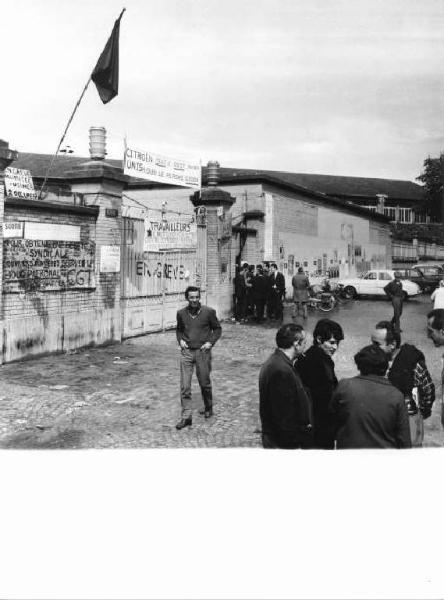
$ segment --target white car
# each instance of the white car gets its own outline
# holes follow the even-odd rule
[[[394,280],[394,274],[395,270],[385,270],[372,270],[365,272],[360,276],[355,278],[349,278],[339,279],[337,284],[343,287],[345,294],[349,297],[355,298],[361,295],[371,295],[386,296],[384,288],[390,281]],[[412,297],[417,296],[421,293],[420,287],[415,283],[407,279],[400,280],[405,294],[405,299]]]

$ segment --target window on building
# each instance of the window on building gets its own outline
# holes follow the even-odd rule
[[[399,222],[405,223],[409,223],[413,222],[412,215],[412,209],[408,208],[400,208],[399,211]]]
[[[384,207],[383,212],[384,210],[384,215],[389,217],[391,220],[395,220],[396,214],[396,209],[393,207]]]

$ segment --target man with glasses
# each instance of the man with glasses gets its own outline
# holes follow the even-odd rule
[[[397,336],[393,326],[389,321],[380,321],[376,326],[371,336],[372,343],[384,351],[392,362],[387,375],[392,384],[403,393],[408,413],[411,437],[413,447],[421,447],[424,439],[424,420],[430,417],[435,396],[435,387],[425,362],[424,354],[413,345],[406,343],[398,348],[397,341]]]

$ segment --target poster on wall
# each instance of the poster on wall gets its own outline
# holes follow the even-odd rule
[[[163,250],[174,249],[194,249],[197,245],[197,225],[194,215],[183,215],[168,212],[162,215],[159,211],[148,210],[148,215],[145,219],[145,230],[143,247],[144,251],[151,251],[155,252]]]
[[[72,289],[85,289],[95,287],[95,242],[76,242],[53,240],[5,239],[3,243],[3,293],[10,293],[40,291],[52,291]]]
[[[19,221],[17,222],[5,222],[2,224],[3,234],[3,239],[16,238],[23,238],[24,228],[24,221]]]
[[[100,246],[100,265],[99,270],[103,273],[116,273],[120,271],[120,246],[116,245],[110,246]]]

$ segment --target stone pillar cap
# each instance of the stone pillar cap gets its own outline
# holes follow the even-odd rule
[[[17,160],[18,156],[18,152],[14,150],[9,149],[9,143],[4,140],[0,140],[0,170],[3,170],[9,166],[13,161]]]
[[[231,207],[235,201],[235,198],[228,192],[216,187],[209,187],[196,192],[190,197],[190,199],[194,206],[219,206],[224,205]]]

